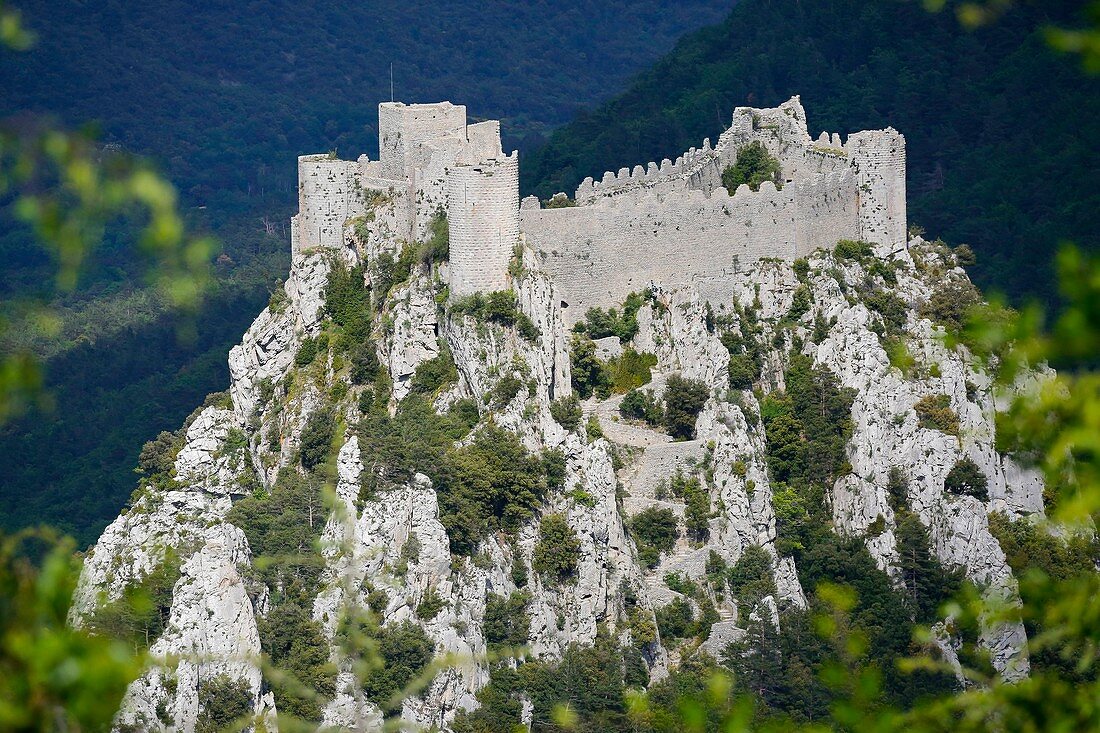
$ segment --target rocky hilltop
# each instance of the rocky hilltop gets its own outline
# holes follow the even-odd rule
[[[792,261],[763,259],[723,276],[728,300],[704,299],[695,287],[651,282],[614,309],[565,318],[556,281],[540,268],[544,258],[521,238],[508,264],[506,289],[458,297],[448,292],[447,218],[440,214],[410,238],[405,214],[390,196],[368,192],[331,246],[297,245],[288,278],[230,355],[230,390],[210,398],[176,434],[164,434],[142,451],[142,485],[86,558],[72,614],[74,623],[131,630],[157,661],[131,687],[117,721],[120,730],[195,730],[226,713],[258,715],[268,729],[289,716],[340,729],[376,730],[392,715],[423,728],[465,725],[511,651],[550,665],[578,647],[614,646],[629,685],[656,684],[695,655],[726,659],[764,628],[776,632],[813,599],[808,573],[823,532],[868,555],[910,610],[920,605],[906,559],[915,533],[942,573],[1012,603],[1017,585],[989,523],[994,512],[1013,517],[1043,512],[1041,480],[996,451],[994,419],[998,407],[983,360],[943,335],[976,293],[951,250],[917,237],[883,255],[863,242],[845,240]],[[937,654],[952,662],[969,642],[985,648],[996,671],[1010,680],[1029,672],[1024,627],[989,622],[972,638],[940,618]],[[150,591],[154,608],[135,622],[123,609],[137,587]],[[525,723],[540,714],[538,705],[520,694],[515,713]],[[386,670],[363,663],[380,655]]]

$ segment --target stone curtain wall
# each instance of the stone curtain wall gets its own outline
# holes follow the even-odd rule
[[[651,161],[644,167],[638,164],[632,169],[622,168],[616,173],[606,171],[599,182],[590,177],[586,178],[576,190],[575,199],[578,203],[588,203],[625,194],[635,194],[645,190],[655,190],[659,192],[678,190],[686,187],[701,188],[692,181],[701,169],[713,164],[715,157],[708,138],[701,149],[692,148],[673,162],[666,158],[659,165]]]
[[[339,248],[343,246],[343,232],[346,221],[365,212],[359,174],[360,166],[359,162],[338,160],[327,155],[299,156],[298,163],[299,187],[299,213],[292,219],[292,256],[316,248]]]
[[[858,173],[859,189],[860,239],[888,246],[890,253],[906,246],[907,237],[905,136],[890,127],[885,130],[856,132],[849,136],[846,148]]]
[[[508,266],[519,236],[518,156],[515,152],[510,156],[485,161],[475,165],[456,165],[447,174],[447,208],[450,236],[450,289],[452,296],[467,295],[477,291],[490,292],[508,288]]]
[[[881,255],[905,246],[905,138],[892,129],[855,133],[842,146],[839,135],[823,133],[815,143],[807,132],[805,112],[797,96],[774,109],[736,108],[729,127],[712,149],[709,139],[673,161],[605,173],[599,183],[587,178],[575,192],[579,207],[541,211],[536,200],[524,205],[521,228],[569,306],[565,319],[572,325],[590,306],[616,307],[628,293],[653,283],[672,286],[691,284],[708,293],[719,293],[721,278],[764,256],[790,260],[845,239],[862,239],[883,245]],[[379,106],[380,161],[345,162],[324,155],[299,158],[300,211],[292,223],[293,254],[316,247],[341,248],[346,221],[364,212],[363,188],[390,191],[407,240],[423,240],[432,218],[444,208],[450,224],[450,287],[454,296],[508,288],[508,265],[519,237],[518,158],[501,152],[499,121],[466,125],[466,107],[445,102],[421,105],[384,103]],[[721,185],[721,173],[751,141],[761,141],[780,160],[786,185],[780,190],[766,182],[757,193],[742,187],[732,198]]]
[[[855,175],[849,170],[777,189],[767,182],[755,193],[743,185],[732,198],[720,187],[709,198],[701,192],[688,190],[666,195],[650,192],[596,204],[558,209],[523,208],[520,215],[527,243],[538,253],[543,270],[551,275],[566,305],[565,320],[571,327],[589,307],[618,307],[629,292],[642,290],[652,283],[672,286],[719,278],[763,257],[791,260],[821,247],[831,247],[840,239],[857,237],[859,230]]]

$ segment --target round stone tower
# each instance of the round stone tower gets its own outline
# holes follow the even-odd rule
[[[508,289],[508,266],[519,237],[518,155],[514,152],[509,157],[503,155],[473,163],[457,163],[448,170],[446,179],[447,209],[450,238],[450,292],[455,296]]]

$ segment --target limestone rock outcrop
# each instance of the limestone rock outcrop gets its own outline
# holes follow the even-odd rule
[[[997,452],[994,440],[995,396],[985,367],[963,346],[949,348],[921,309],[944,278],[968,282],[941,247],[916,239],[892,252],[850,257],[819,249],[797,264],[765,259],[695,284],[648,282],[630,333],[600,338],[596,356],[619,364],[643,354],[651,361],[639,388],[660,401],[674,375],[699,383],[705,393],[690,440],[675,440],[660,426],[622,416],[622,384],[572,405],[575,372],[570,353],[578,320],[538,252],[520,242],[507,266],[508,297],[486,303],[460,301],[446,290],[447,266],[414,249],[429,229],[400,192],[382,194],[378,180],[340,210],[351,217],[334,233],[327,208],[315,211],[316,232],[297,232],[290,277],[230,354],[229,394],[197,412],[178,436],[171,472],[144,480],[133,500],[87,555],[72,611],[73,624],[96,624],[97,613],[170,564],[173,571],[164,627],[148,642],[153,662],[128,691],[118,727],[191,732],[204,714],[203,682],[224,677],[242,684],[256,714],[275,726],[280,706],[263,659],[270,646],[260,635],[287,590],[257,563],[257,527],[233,525],[236,501],[268,502],[287,480],[320,489],[308,505],[308,526],[315,531],[316,579],[305,612],[332,670],[331,692],[318,705],[318,722],[345,730],[381,730],[388,716],[399,715],[411,726],[446,729],[459,711],[473,709],[490,677],[487,607],[497,598],[522,597],[527,620],[526,654],[556,660],[573,644],[593,644],[603,633],[638,649],[652,681],[667,675],[691,649],[662,642],[654,611],[677,601],[714,615],[697,645],[719,660],[752,624],[782,625],[784,612],[808,606],[796,561],[782,545],[763,409],[765,395],[782,389],[792,355],[800,354],[831,373],[853,395],[846,467],[824,497],[833,532],[862,540],[882,571],[898,575],[897,519],[887,488],[894,470],[908,476],[906,503],[930,533],[932,553],[947,567],[960,569],[988,595],[1013,603],[1017,586],[987,519],[994,510],[1019,515],[1043,512],[1041,479]],[[437,413],[469,419],[473,434],[455,434],[454,451],[490,426],[514,433],[527,451],[556,461],[561,473],[531,514],[492,527],[470,552],[456,552],[445,519],[452,509],[446,474],[436,474],[414,454],[398,477],[372,481],[415,434],[381,446],[364,444],[359,425],[370,418],[385,426],[412,400],[425,400]],[[357,655],[348,651],[348,621],[370,615],[376,628],[418,627],[438,663],[417,693],[392,710],[362,683]],[[369,353],[351,352],[326,300],[334,271],[366,293],[361,315],[370,321]],[[713,588],[708,578],[737,563],[750,549],[766,556],[775,589],[749,603]],[[562,516],[579,549],[568,579],[545,577],[536,568],[542,518]],[[1026,637],[1021,624],[988,624],[981,635],[997,670],[1010,680],[1028,673]],[[751,317],[763,366],[751,389],[733,373],[723,329],[740,329]],[[639,514],[667,513],[683,528],[693,511],[696,524],[656,555],[647,554],[632,529]],[[944,488],[947,474],[965,456],[987,477],[988,500],[953,494]],[[904,343],[916,367],[892,365],[883,319],[868,292],[889,296],[891,338]],[[914,409],[927,396],[941,400],[958,421],[950,430],[930,427]],[[414,379],[428,362],[440,366],[442,384]],[[957,659],[946,623],[936,637],[947,659]],[[672,480],[694,482],[695,498],[669,490]]]

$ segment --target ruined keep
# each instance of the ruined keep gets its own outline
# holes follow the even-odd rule
[[[370,191],[393,197],[408,242],[424,238],[431,219],[442,209],[450,226],[450,254],[447,276],[452,296],[509,288],[508,263],[521,240],[532,249],[558,289],[567,323],[578,321],[588,308],[617,306],[628,293],[655,283],[669,286],[692,285],[707,299],[727,299],[724,287],[728,275],[761,258],[792,260],[847,238],[872,242],[882,257],[906,246],[905,139],[894,129],[853,133],[843,143],[839,134],[822,132],[815,141],[808,132],[805,112],[797,96],[773,109],[738,107],[714,147],[709,139],[676,159],[605,173],[599,182],[589,177],[575,190],[575,206],[544,208],[534,196],[518,201],[518,154],[504,154],[497,120],[467,125],[465,107],[447,102],[428,104],[383,103],[379,107],[379,160],[344,161],[323,154],[299,158],[300,209],[292,224],[292,251],[343,246],[345,222],[364,213]],[[722,170],[736,162],[739,151],[752,142],[760,142],[780,162],[782,183],[763,182],[756,192],[744,184],[731,196],[721,183]]]

